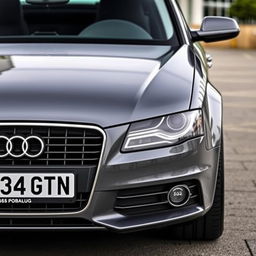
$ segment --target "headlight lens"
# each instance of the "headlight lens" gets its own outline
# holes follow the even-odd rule
[[[124,152],[128,152],[132,151],[149,149],[158,148],[162,147],[169,146],[180,143],[191,138],[203,135],[203,127],[202,110],[195,110],[193,111],[185,112],[171,115],[148,120],[131,124],[126,138],[122,150]]]

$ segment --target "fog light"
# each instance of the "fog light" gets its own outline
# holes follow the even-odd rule
[[[171,205],[175,207],[179,207],[183,206],[189,201],[190,197],[190,191],[188,187],[189,186],[183,185],[177,185],[170,190],[168,194],[168,200]]]

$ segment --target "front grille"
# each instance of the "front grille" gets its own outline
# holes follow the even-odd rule
[[[53,124],[31,123],[0,123],[0,138],[11,138],[15,136],[20,136],[24,138],[31,136],[36,136],[42,139],[45,145],[43,153],[36,158],[32,158],[24,156],[17,158],[8,155],[4,158],[0,158],[0,172],[20,173],[24,172],[35,173],[56,173],[71,172],[75,174],[76,178],[76,197],[74,201],[52,200],[48,200],[47,203],[42,200],[33,200],[31,204],[0,203],[0,213],[51,213],[76,212],[85,208],[88,204],[103,148],[104,136],[100,129],[89,126]],[[6,154],[6,145],[0,141],[0,155]],[[39,144],[31,143],[30,153],[37,152]],[[23,149],[19,146],[14,153],[19,155],[18,149]]]
[[[53,227],[57,228],[58,227],[62,228],[75,227],[80,227],[78,228],[85,227],[96,227],[94,224],[89,221],[83,219],[77,218],[0,218],[0,229],[3,228],[20,228],[25,227],[23,228],[36,227]]]
[[[30,158],[25,156],[20,158],[16,158],[9,156],[0,159],[0,166],[81,166],[90,165],[97,166],[98,164],[102,149],[103,139],[103,135],[99,130],[91,128],[64,127],[60,126],[24,125],[10,125],[6,126],[0,123],[0,135],[9,138],[16,136],[21,136],[26,138],[33,135],[41,138],[45,145],[44,151],[38,158]],[[6,148],[4,143],[1,143],[0,148],[0,155],[4,155]],[[40,144],[36,144],[29,150],[37,152]]]
[[[169,204],[168,199],[168,193],[171,189],[171,188],[179,184],[168,184],[156,186],[147,187],[123,190],[118,192],[114,209],[118,212],[124,215],[131,215],[150,214],[158,212],[171,210],[176,209],[174,210],[180,209],[174,207]],[[190,188],[191,195],[190,199],[184,207],[201,204],[200,184],[196,181],[181,182]]]

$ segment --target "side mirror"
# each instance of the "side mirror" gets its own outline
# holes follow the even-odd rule
[[[238,23],[233,19],[225,17],[221,17],[209,16],[210,17],[205,17],[202,23],[200,30],[197,30],[191,31],[192,35],[192,38],[194,42],[200,41],[209,42],[213,42],[231,39],[236,37],[240,34],[240,29]]]

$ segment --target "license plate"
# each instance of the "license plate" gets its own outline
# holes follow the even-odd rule
[[[49,174],[43,173],[38,173],[34,174],[28,173],[23,174],[19,173],[0,173],[0,198],[48,198],[57,199],[55,198],[64,199],[69,199],[74,198],[75,194],[75,175],[71,173],[53,173]]]

